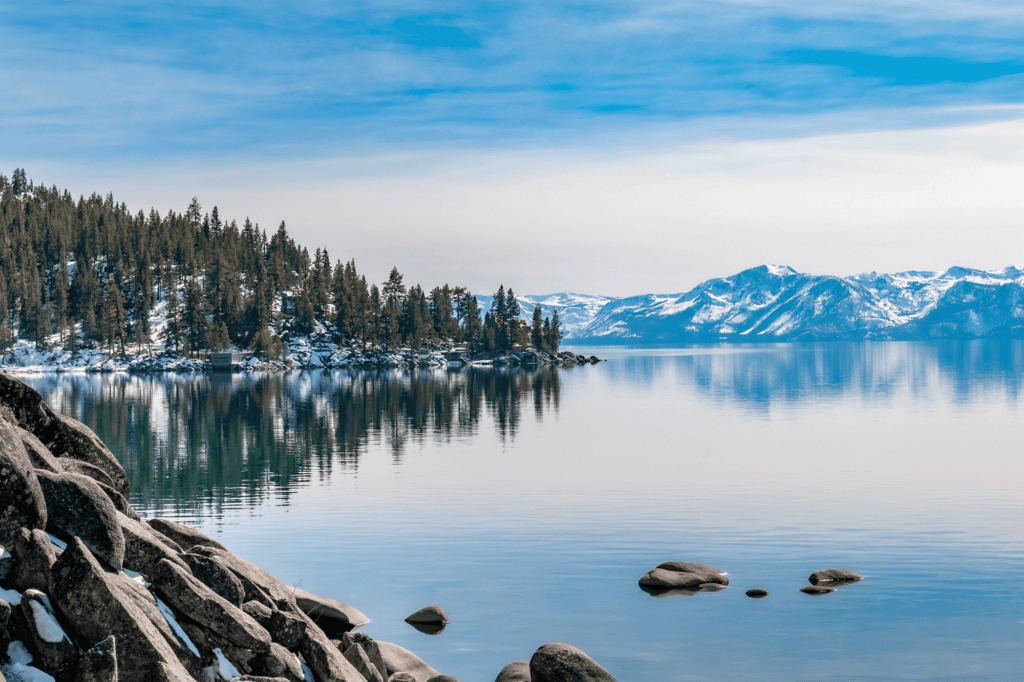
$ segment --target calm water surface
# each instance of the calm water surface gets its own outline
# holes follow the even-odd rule
[[[351,603],[373,619],[364,632],[412,649],[434,667],[465,682],[491,682],[505,663],[528,659],[543,642],[562,641],[581,647],[621,680],[1017,680],[1024,676],[1024,526],[1022,434],[1024,343],[970,343],[793,345],[665,350],[594,349],[607,364],[533,373],[493,370],[161,377],[50,375],[27,378],[56,407],[92,425],[126,466],[139,513],[192,523],[289,583]],[[702,561],[729,572],[732,586],[718,593],[652,598],[635,585],[641,574],[665,560]],[[798,593],[811,571],[836,566],[858,571],[866,580],[819,598]],[[439,636],[424,636],[401,621],[407,614],[434,602],[447,608],[453,623]],[[743,596],[753,586],[772,591],[763,601]]]

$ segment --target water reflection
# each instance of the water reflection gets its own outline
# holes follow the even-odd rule
[[[543,368],[532,371],[507,370],[423,371],[333,371],[262,375],[218,374],[189,376],[85,375],[60,374],[26,377],[54,409],[74,416],[94,429],[124,465],[131,480],[133,505],[155,512],[187,513],[220,512],[225,504],[253,506],[272,492],[283,505],[297,488],[314,479],[327,479],[334,469],[357,469],[360,456],[370,447],[386,449],[398,463],[409,446],[430,439],[440,443],[476,436],[482,423],[491,423],[499,440],[514,439],[522,420],[531,410],[538,421],[560,404],[561,380],[557,369]]]

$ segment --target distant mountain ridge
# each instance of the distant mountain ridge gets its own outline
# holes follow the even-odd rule
[[[644,295],[610,300],[587,321],[578,320],[565,334],[566,342],[602,344],[646,344],[880,339],[905,340],[948,338],[1024,338],[1024,271],[1014,267],[988,271],[957,267],[941,272],[912,271],[890,274],[866,273],[849,277],[804,274],[786,266],[762,265],[725,278],[711,279],[684,293]]]

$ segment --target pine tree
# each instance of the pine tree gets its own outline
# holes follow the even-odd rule
[[[556,308],[552,312],[550,330],[548,340],[548,346],[551,352],[558,352],[560,341],[562,337],[559,316]]]
[[[122,356],[126,353],[125,346],[126,327],[127,317],[125,309],[125,299],[115,279],[111,277],[107,283],[102,305],[101,331],[111,353],[114,351],[115,342],[119,343]]]
[[[532,319],[531,340],[533,347],[539,350],[544,350],[543,321],[542,305],[537,304],[534,309]]]
[[[178,295],[175,287],[171,286],[166,293],[166,303],[165,307],[166,325],[164,332],[164,342],[166,347],[177,352],[180,348],[182,344],[182,334],[181,313]]]
[[[195,278],[190,278],[186,285],[182,318],[186,349],[191,354],[197,353],[200,349],[204,348],[208,339],[208,311],[206,298],[198,284]]]

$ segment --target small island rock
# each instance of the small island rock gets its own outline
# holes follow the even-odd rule
[[[757,599],[763,598],[769,595],[769,591],[765,589],[761,588],[753,588],[746,591],[746,596]]]
[[[415,612],[406,618],[405,622],[412,624],[414,623],[440,625],[449,623],[448,615],[442,607],[436,605],[432,605],[421,609]]]
[[[809,595],[816,596],[835,592],[838,588],[816,585],[812,585],[800,589],[801,592]]]
[[[808,580],[814,585],[831,582],[844,583],[848,583],[862,580],[863,576],[854,572],[842,569],[831,568],[815,572],[810,575]]]

